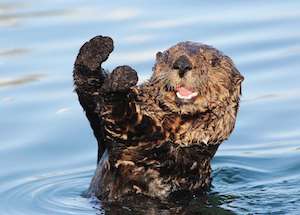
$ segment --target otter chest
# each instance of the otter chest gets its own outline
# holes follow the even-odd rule
[[[191,145],[197,143],[207,143],[208,139],[205,131],[201,122],[194,118],[190,119],[180,118],[182,117],[176,116],[166,116],[162,122],[162,127],[164,131],[165,135],[166,138],[169,139],[176,144],[183,145],[181,146],[186,146]]]

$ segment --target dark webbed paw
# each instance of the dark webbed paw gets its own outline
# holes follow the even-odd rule
[[[103,87],[104,90],[110,92],[119,92],[128,91],[129,89],[137,84],[138,80],[137,72],[129,66],[125,66],[127,65],[123,66],[119,66],[114,69],[106,81]]]
[[[86,67],[90,70],[93,71],[101,67],[101,64],[105,61],[106,61],[109,55],[113,50],[113,41],[110,37],[100,36],[96,36],[82,46],[77,57],[75,64],[75,66],[82,66]]]
[[[101,67],[101,64],[106,61],[109,55],[113,50],[113,41],[110,37],[102,36],[96,36],[87,42],[81,47],[78,55],[75,62],[73,74],[75,84],[77,93],[82,94],[79,96],[87,96],[83,94],[93,95],[102,85],[107,75]],[[85,99],[90,99],[89,97]]]

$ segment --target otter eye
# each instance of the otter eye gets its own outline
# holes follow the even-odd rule
[[[220,62],[220,59],[217,57],[213,57],[209,62],[212,67],[214,67],[219,66]]]

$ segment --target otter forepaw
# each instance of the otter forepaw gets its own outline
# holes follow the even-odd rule
[[[106,91],[115,92],[120,92],[129,90],[129,89],[137,84],[138,80],[137,72],[129,66],[125,66],[127,65],[123,66],[119,66],[114,69],[106,81],[105,85],[104,83],[105,89]]]
[[[102,63],[107,60],[107,59],[109,55],[113,50],[113,41],[110,37],[100,36],[96,36],[89,41],[87,42],[81,47],[75,63],[75,66],[84,66],[88,68],[89,70],[94,71],[99,68],[100,68]]]

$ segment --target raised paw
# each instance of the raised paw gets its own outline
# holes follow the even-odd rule
[[[100,65],[105,61],[106,61],[109,55],[113,50],[113,41],[110,37],[102,36],[96,36],[89,41],[84,44],[80,49],[79,53],[75,62],[75,67],[78,66],[82,67],[87,67],[88,70],[93,71],[94,71],[102,66]]]
[[[107,80],[107,81],[105,84],[105,88],[104,90],[112,92],[119,92],[126,91],[131,87],[136,85],[138,81],[138,79],[137,72],[129,66],[125,66],[119,66],[114,69]]]

